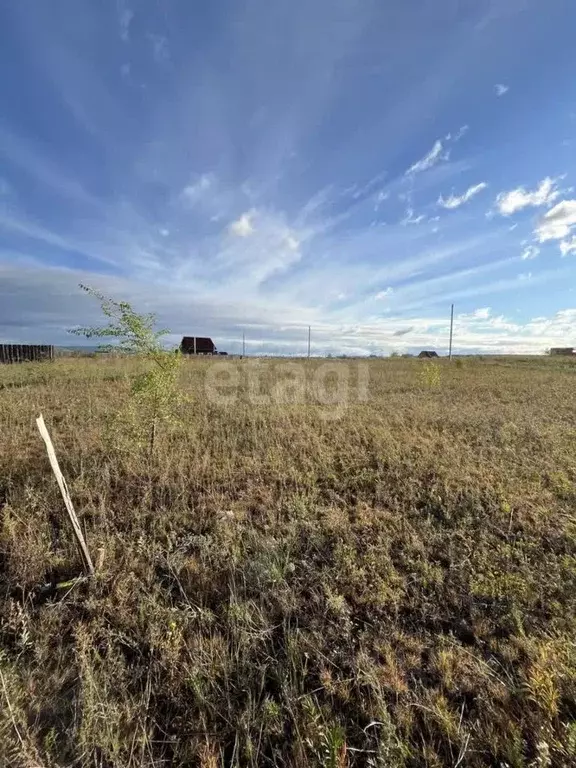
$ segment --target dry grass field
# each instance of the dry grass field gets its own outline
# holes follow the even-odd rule
[[[183,363],[182,386],[188,397],[177,420],[160,428],[153,456],[112,420],[122,410],[138,360],[103,358],[0,367],[0,765],[27,768],[132,768],[248,766],[517,767],[576,766],[576,365],[552,358],[467,360],[434,364],[400,358],[367,362],[338,361],[349,384],[345,405],[321,403],[309,386],[321,361],[301,361],[307,397],[278,396],[278,383],[286,376],[282,361],[264,360],[261,392],[250,386],[251,360],[229,361],[238,381],[216,397],[212,360],[188,360]],[[93,581],[62,584],[80,573],[82,565],[34,417],[43,412],[98,571]]]

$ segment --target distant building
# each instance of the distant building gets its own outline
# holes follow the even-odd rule
[[[436,351],[424,350],[419,353],[418,357],[421,358],[438,358],[439,356],[437,352]]]
[[[569,356],[574,355],[574,348],[551,348],[550,351],[550,355],[564,355]]]
[[[218,354],[216,347],[211,338],[207,337],[188,337],[184,336],[182,340],[180,347],[182,353],[185,354],[210,355]]]

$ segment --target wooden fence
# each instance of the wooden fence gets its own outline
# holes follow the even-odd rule
[[[33,345],[11,344],[0,344],[0,363],[16,363],[28,361],[33,361],[54,360],[54,345]]]

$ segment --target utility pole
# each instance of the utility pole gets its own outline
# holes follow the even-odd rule
[[[452,304],[451,307],[450,333],[449,344],[449,359],[451,362],[452,358],[452,353],[453,331],[454,309],[454,304]]]
[[[311,326],[308,326],[308,348],[307,357],[310,358],[311,350]]]
[[[242,356],[245,357],[245,332],[243,332],[242,345]]]

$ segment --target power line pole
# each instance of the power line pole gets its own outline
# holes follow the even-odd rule
[[[308,326],[308,348],[307,357],[310,358],[311,350],[311,326]]]
[[[452,353],[453,331],[454,309],[454,304],[452,304],[451,307],[451,315],[450,328],[449,351],[449,360],[451,361],[452,357]]]

